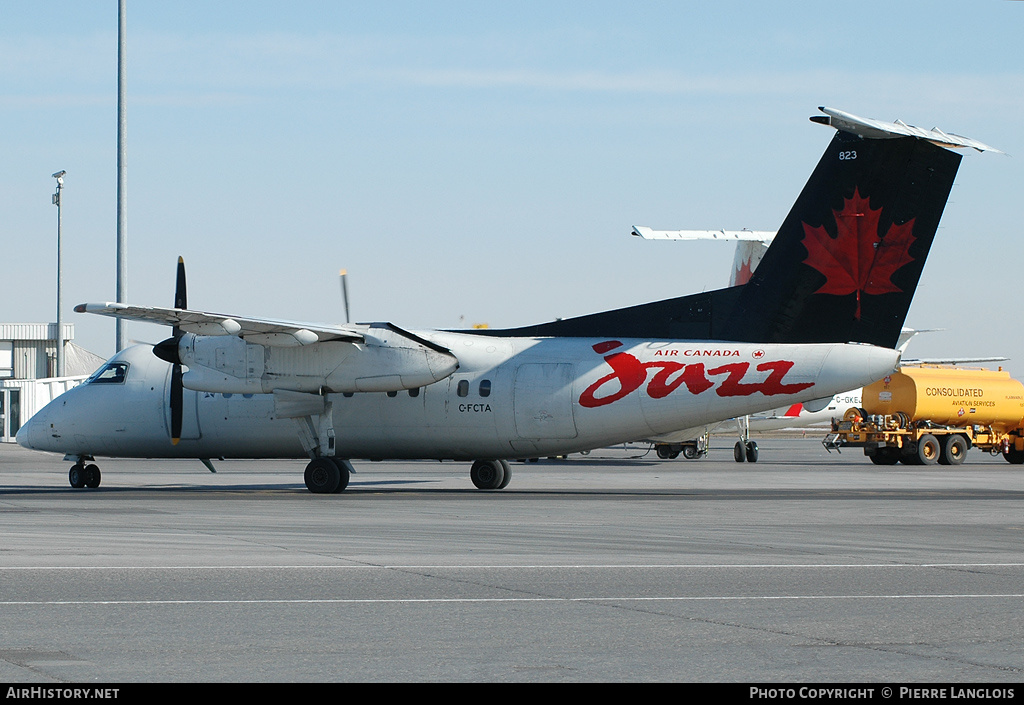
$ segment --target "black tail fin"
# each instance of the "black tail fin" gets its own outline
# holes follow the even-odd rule
[[[837,132],[730,314],[715,327],[716,338],[761,342],[863,342],[895,347],[962,156],[917,138],[866,139],[844,132]]]
[[[962,156],[923,139],[867,130],[859,135],[840,130],[833,138],[750,281],[745,285],[518,329],[482,331],[487,335],[599,337],[716,340],[775,343],[858,342],[895,347]]]

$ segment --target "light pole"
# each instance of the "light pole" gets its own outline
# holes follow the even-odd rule
[[[61,244],[62,228],[62,211],[61,207],[63,182],[66,171],[62,170],[51,175],[57,180],[56,190],[52,198],[52,203],[57,206],[58,213],[57,224],[57,278],[56,343],[56,376],[61,377],[65,376],[62,306],[62,248]]]
[[[127,218],[126,195],[127,180],[126,175],[126,81],[125,77],[126,53],[126,0],[118,0],[118,69],[117,88],[118,92],[117,111],[117,213],[116,225],[117,235],[116,260],[116,300],[121,303],[125,302],[127,295]],[[119,352],[126,346],[125,321],[117,317],[115,324],[115,350]]]

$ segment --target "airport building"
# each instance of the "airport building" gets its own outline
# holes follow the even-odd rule
[[[60,394],[82,382],[106,360],[72,343],[74,335],[74,324],[63,324],[65,377],[56,377],[57,327],[56,323],[0,323],[0,442],[13,442],[22,423]]]

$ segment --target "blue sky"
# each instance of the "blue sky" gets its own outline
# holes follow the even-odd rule
[[[128,300],[137,304],[171,305],[176,256],[187,259],[190,306],[218,312],[313,321],[343,321],[338,271],[347,268],[355,320],[389,320],[408,328],[527,324],[725,286],[732,253],[728,244],[644,242],[629,235],[632,224],[664,228],[776,229],[833,133],[806,120],[821,105],[971,136],[1014,155],[966,154],[907,325],[943,329],[914,341],[912,355],[1006,355],[1015,359],[1024,342],[1014,309],[1021,296],[1019,231],[1024,83],[1019,37],[1024,36],[1024,3],[1011,1],[859,3],[549,2],[474,2],[128,2]],[[0,321],[41,321],[55,318],[56,209],[50,203],[55,171],[67,169],[64,209],[65,319],[75,323],[78,343],[104,356],[114,352],[113,321],[71,313],[74,303],[114,299],[116,202],[116,2],[0,2],[0,210],[5,286]],[[132,324],[129,337],[157,342],[167,330]]]

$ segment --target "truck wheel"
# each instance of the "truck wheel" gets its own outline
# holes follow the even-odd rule
[[[960,465],[964,462],[968,446],[966,439],[960,435],[952,435],[944,438],[942,445],[941,454],[939,458],[940,463],[946,465]]]
[[[925,434],[918,441],[917,457],[921,465],[931,465],[937,463],[941,454],[941,447],[936,437],[931,434]]]
[[[1024,451],[1020,451],[1016,450],[1011,447],[1008,451],[1004,452],[1003,456],[1006,461],[1012,464],[1024,464]]]
[[[869,457],[874,464],[879,465],[893,465],[899,462],[900,458],[899,449],[886,447],[880,447]]]
[[[867,418],[866,412],[863,408],[851,407],[844,413],[843,420],[856,423],[860,422]]]

